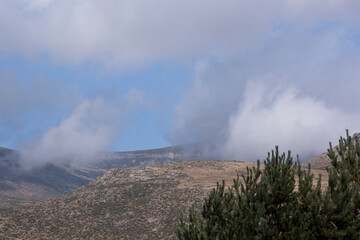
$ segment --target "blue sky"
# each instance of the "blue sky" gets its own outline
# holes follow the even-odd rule
[[[150,2],[145,0],[122,1],[78,0],[6,0],[0,3],[0,145],[25,151],[32,161],[44,162],[63,158],[86,159],[93,153],[100,151],[120,151],[155,148],[200,141],[209,155],[249,161],[261,158],[277,144],[284,151],[291,149],[305,158],[325,151],[329,141],[334,141],[348,129],[352,132],[360,131],[360,107],[357,96],[360,85],[360,5],[359,1],[317,0],[310,1],[282,0],[269,1],[231,0],[219,1],[215,0],[177,1],[159,0]],[[55,151],[61,152],[54,156]]]
[[[119,97],[125,95],[132,89],[136,89],[142,92],[151,101],[157,101],[158,106],[140,108],[132,113],[130,119],[123,125],[119,122],[120,127],[117,138],[109,149],[121,151],[157,148],[172,145],[166,137],[175,118],[172,112],[173,106],[181,100],[181,96],[190,85],[190,81],[193,74],[193,68],[188,64],[156,63],[136,69],[118,71],[114,68],[107,69],[100,65],[81,64],[76,66],[66,66],[62,64],[53,64],[48,57],[40,57],[34,61],[17,58],[11,58],[3,59],[0,63],[0,71],[4,73],[9,72],[11,76],[11,81],[18,82],[20,87],[33,84],[39,78],[65,89],[70,88],[83,98],[88,99],[100,98],[110,103]],[[2,135],[7,137],[3,142],[3,146],[17,148],[25,139],[33,137],[34,131],[45,132],[47,128],[60,124],[62,119],[70,114],[71,108],[58,108],[51,114],[41,111],[42,106],[35,105],[26,110],[20,117],[24,123],[14,132],[7,128],[2,129]],[[51,99],[44,99],[44,101],[51,101]],[[39,89],[31,89],[35,92]],[[20,119],[12,119],[17,122]]]

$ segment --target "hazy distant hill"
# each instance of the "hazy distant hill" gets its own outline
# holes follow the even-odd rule
[[[46,164],[42,167],[36,168],[30,171],[24,171],[20,166],[20,160],[19,153],[13,150],[4,148],[0,148],[0,200],[7,200],[11,199],[18,200],[42,200],[57,197],[68,193],[89,182],[95,178],[103,174],[104,170],[82,167],[74,167],[68,164],[62,163],[58,163]]]
[[[138,151],[114,152],[102,153],[98,154],[97,160],[91,164],[83,165],[70,164],[66,162],[61,162],[49,163],[43,166],[27,172],[21,170],[19,152],[9,149],[0,147],[0,209],[10,207],[17,203],[12,200],[21,201],[26,200],[45,200],[65,195],[101,176],[109,169],[114,168],[119,168],[124,169],[132,167],[146,166],[150,165],[194,159],[201,159],[203,155],[197,145],[188,145],[184,146],[176,146],[164,148]],[[309,161],[314,169],[324,169],[330,162],[325,153]]]
[[[174,146],[163,148],[136,151],[116,152],[100,153],[98,157],[99,160],[95,162],[91,165],[102,169],[119,168],[126,168],[142,166],[147,166],[151,164],[157,164],[169,162],[174,162],[188,160],[198,159],[202,156],[201,152],[197,147],[197,145],[188,145],[184,146]]]
[[[185,153],[183,145],[164,148],[139,151],[117,152],[102,153],[98,154],[97,160],[91,164],[81,165],[70,164],[66,162],[61,162],[49,163],[30,171],[23,171],[20,166],[20,158],[18,152],[7,148],[0,148],[0,210],[2,207],[1,200],[44,200],[65,195],[95,179],[95,178],[103,175],[106,170],[113,168],[125,168],[170,162],[174,162],[189,159],[195,159],[199,158],[200,154],[194,147]]]
[[[189,207],[193,204],[199,206],[210,189],[215,186],[217,181],[225,179],[228,184],[232,184],[232,179],[236,177],[237,173],[245,173],[247,166],[254,166],[254,163],[249,163],[230,161],[210,161],[202,160],[171,163],[152,166],[127,169],[113,169],[106,172],[106,174],[87,185],[80,188],[68,195],[60,198],[0,212],[0,237],[27,239],[110,239],[174,239],[174,225],[182,212],[186,214]],[[315,174],[322,173],[324,180],[327,175],[325,171],[319,170]]]

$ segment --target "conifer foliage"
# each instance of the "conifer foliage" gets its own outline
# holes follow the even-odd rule
[[[306,170],[302,170],[298,160],[294,163],[291,153],[285,154],[279,154],[278,146],[268,155],[262,168],[258,160],[256,167],[247,168],[247,174],[235,178],[232,187],[225,189],[224,181],[211,191],[205,201],[200,215],[192,207],[187,218],[181,217],[176,227],[176,233],[179,240],[202,239],[323,239],[360,239],[360,154],[360,147],[357,137],[350,137],[347,130],[345,138],[340,138],[338,146],[333,149],[331,143],[327,153],[331,161],[331,167],[327,168],[329,176],[328,185],[325,190],[321,190],[321,178],[315,183],[309,166]]]

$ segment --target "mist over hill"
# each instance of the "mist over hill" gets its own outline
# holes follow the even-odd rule
[[[7,200],[11,199],[22,200],[44,200],[65,195],[101,176],[109,169],[114,168],[118,168],[122,169],[170,162],[174,162],[192,159],[201,159],[202,153],[197,149],[196,145],[189,146],[176,146],[164,148],[137,151],[117,152],[105,152],[97,154],[94,161],[87,163],[72,162],[70,158],[62,161],[50,162],[30,169],[24,170],[21,164],[22,159],[20,152],[10,149],[0,147],[0,200]]]

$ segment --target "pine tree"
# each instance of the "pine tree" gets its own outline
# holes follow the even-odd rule
[[[323,207],[321,213],[323,217],[323,231],[326,238],[339,239],[360,239],[359,230],[360,232],[360,196],[359,192],[360,188],[360,164],[359,160],[360,152],[359,142],[356,136],[353,140],[349,135],[347,130],[346,132],[346,138],[340,138],[338,146],[334,150],[330,144],[328,151],[328,155],[331,160],[332,168],[327,169],[329,176],[328,187],[323,197]]]
[[[333,150],[331,143],[327,153],[331,161],[331,167],[327,168],[329,176],[328,185],[325,191],[321,192],[321,175],[316,185],[313,181],[313,176],[309,165],[307,170],[302,170],[298,160],[294,163],[290,151],[287,155],[279,153],[278,147],[267,156],[262,170],[259,160],[256,167],[247,168],[247,173],[236,179],[231,187],[225,190],[225,182],[218,183],[205,200],[201,214],[197,213],[193,206],[189,211],[188,218],[181,217],[176,227],[177,237],[182,240],[199,239],[343,239],[360,239],[360,159],[360,148],[357,138],[352,139],[347,132],[346,139],[340,138],[339,145]],[[296,179],[299,184],[295,190]]]

